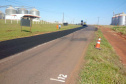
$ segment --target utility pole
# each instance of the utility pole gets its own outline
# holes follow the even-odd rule
[[[97,25],[99,29],[99,18],[101,17],[98,17],[98,22]]]
[[[86,18],[86,22],[87,24],[87,20]]]
[[[62,23],[64,23],[64,12],[63,15],[63,19]]]
[[[99,18],[101,17],[98,17],[98,24],[96,25],[99,25]]]
[[[115,14],[113,10],[113,12],[113,17]]]

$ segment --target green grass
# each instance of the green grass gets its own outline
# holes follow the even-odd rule
[[[32,24],[32,29],[31,27],[32,33],[30,33],[30,28],[28,27],[24,27],[23,25],[22,30],[23,30],[21,33],[20,21],[17,25],[17,21],[13,21],[11,25],[11,21],[9,20],[8,19],[6,25],[4,20],[0,20],[0,41],[3,41],[12,39],[25,37],[41,34],[51,32],[65,30],[69,29],[74,28],[80,27],[80,25],[71,25],[65,26],[61,25],[61,29],[57,29],[56,26],[58,24],[35,24],[37,23]]]
[[[121,26],[109,25],[100,25],[102,26],[108,28],[106,27],[110,28],[115,31],[124,35],[126,35],[126,26]]]
[[[126,35],[126,26],[115,26],[111,28],[115,31],[123,34]]]
[[[112,47],[104,37],[101,31],[99,29],[96,33],[96,35],[95,39],[91,42],[89,46],[86,54],[84,60],[85,58],[86,63],[84,64],[84,68],[81,70],[80,75],[79,84],[126,84],[126,73],[124,68],[122,64],[119,59],[119,58],[115,53],[114,49]],[[96,45],[96,41],[100,35],[101,39],[102,37],[101,44],[101,48],[103,49],[99,50],[94,48],[95,43]]]

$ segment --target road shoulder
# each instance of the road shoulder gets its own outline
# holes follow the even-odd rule
[[[119,34],[109,28],[101,27],[100,28],[104,36],[109,42],[113,47],[118,55],[121,61],[124,65],[126,68],[126,51],[125,53],[126,47],[125,48],[126,43],[126,40],[119,35],[117,35]]]

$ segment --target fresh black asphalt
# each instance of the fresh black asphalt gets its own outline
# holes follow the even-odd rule
[[[62,31],[55,32],[43,34],[34,36],[21,38],[9,40],[8,41],[4,41],[0,42],[0,59],[2,59],[15,54],[26,50],[36,46],[52,40],[59,38],[74,32],[82,29],[86,27],[78,27],[80,28],[76,28]]]

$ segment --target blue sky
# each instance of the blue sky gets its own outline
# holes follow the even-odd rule
[[[111,22],[111,17],[113,16],[113,12],[114,10],[115,14],[125,12],[126,14],[126,0],[0,0],[0,4],[1,6],[5,5],[22,6],[34,7],[40,11],[41,20],[42,19],[48,21],[60,21],[61,23],[63,16],[63,11],[64,13],[64,17],[65,21],[69,22],[70,23],[74,21],[74,23],[80,23],[81,20],[87,21],[88,24],[97,24],[98,22],[98,16],[100,19],[99,24],[104,25],[109,25]],[[0,8],[0,12],[1,11],[5,12],[5,8]]]

